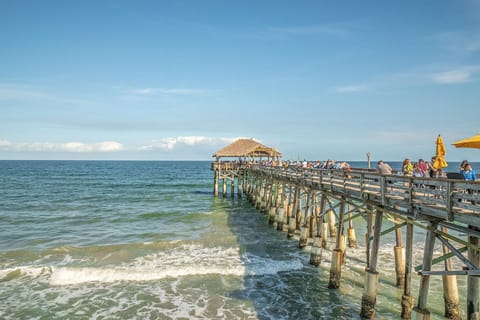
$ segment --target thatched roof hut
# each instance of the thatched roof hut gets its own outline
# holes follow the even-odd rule
[[[277,150],[273,148],[268,147],[252,139],[238,139],[229,145],[217,151],[213,156],[217,158],[226,157],[249,157],[254,158],[258,157],[279,158],[281,157],[281,153]]]

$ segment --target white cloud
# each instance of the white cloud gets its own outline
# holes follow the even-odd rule
[[[456,70],[452,70],[444,72],[433,74],[432,77],[433,82],[443,84],[448,84],[463,83],[470,82],[472,79],[472,72],[468,70],[464,69],[460,69]]]
[[[141,89],[136,89],[132,90],[133,95],[134,94],[141,95],[153,95],[157,94],[172,95],[195,95],[205,93],[206,91],[202,89],[198,89],[178,88],[139,88]]]
[[[107,141],[95,143],[71,142],[61,143],[39,142],[17,143],[12,143],[6,140],[0,140],[0,148],[4,150],[13,151],[23,151],[46,152],[75,152],[79,153],[98,152],[116,152],[124,150],[124,147],[121,143],[113,141]]]
[[[115,152],[124,150],[124,146],[121,143],[113,141],[106,141],[102,142],[90,144],[79,142],[70,142],[59,145],[63,151],[74,152]]]
[[[468,66],[462,66],[445,71],[432,74],[430,77],[433,82],[441,84],[448,84],[465,83],[473,81],[475,76],[480,73],[480,65],[470,65]]]
[[[194,136],[179,136],[177,137],[168,137],[162,138],[158,140],[152,141],[152,143],[148,145],[143,146],[138,149],[143,150],[163,150],[170,151],[176,148],[181,147],[211,146],[223,145],[231,143],[236,140],[243,137],[223,138],[225,137],[214,138],[216,137]]]
[[[11,146],[13,144],[10,141],[6,140],[1,140],[0,138],[0,149],[5,148],[7,148]]]
[[[366,85],[350,85],[348,86],[344,86],[336,87],[335,90],[336,92],[340,93],[344,93],[363,92],[369,90],[369,87]]]

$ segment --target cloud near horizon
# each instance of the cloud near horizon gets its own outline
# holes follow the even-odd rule
[[[186,146],[189,147],[199,146],[203,145],[214,146],[218,145],[218,146],[231,143],[236,140],[245,137],[235,137],[231,138],[221,137],[217,138],[213,137],[197,136],[178,136],[176,137],[167,137],[152,141],[151,144],[140,147],[139,150],[145,151],[152,150],[161,150],[170,151],[178,147]]]
[[[244,137],[217,137],[195,136],[179,136],[175,137],[166,137],[155,140],[150,143],[137,148],[128,148],[121,143],[116,141],[107,141],[92,143],[86,143],[77,141],[60,143],[40,142],[14,142],[4,139],[0,139],[0,151],[9,152],[59,152],[82,153],[112,153],[122,151],[136,151],[140,152],[151,151],[171,151],[184,148],[219,148],[231,143],[236,140]]]
[[[69,152],[84,153],[99,152],[103,153],[110,152],[117,152],[125,149],[122,143],[114,141],[106,141],[95,143],[72,142],[60,143],[41,142],[21,143],[14,143],[7,140],[0,140],[0,150],[7,151],[23,151],[46,152]]]

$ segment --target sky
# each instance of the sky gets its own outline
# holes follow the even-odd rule
[[[193,0],[127,1],[123,0],[69,1],[0,0],[0,159],[145,160],[211,160],[214,152],[241,137],[253,138],[282,152],[284,159],[308,159],[365,160],[369,151],[373,160],[429,159],[434,153],[436,137],[441,134],[446,144],[446,161],[480,161],[480,149],[455,149],[450,143],[480,133],[480,0],[371,1]]]

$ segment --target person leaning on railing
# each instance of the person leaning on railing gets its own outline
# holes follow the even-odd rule
[[[465,180],[468,181],[475,181],[476,179],[476,175],[475,171],[472,167],[470,163],[466,163],[464,166],[464,169],[459,172],[463,174]],[[471,189],[467,189],[467,191],[469,194],[473,194],[473,190]],[[476,203],[476,202],[472,200],[471,203],[475,205]]]
[[[383,160],[379,160],[377,164],[376,172],[383,175],[388,175],[393,173],[393,169],[391,167],[388,163],[384,163]]]
[[[464,169],[459,172],[463,174],[465,180],[468,181],[474,181],[476,180],[476,176],[475,171],[472,167],[470,163],[468,163],[464,165]]]

